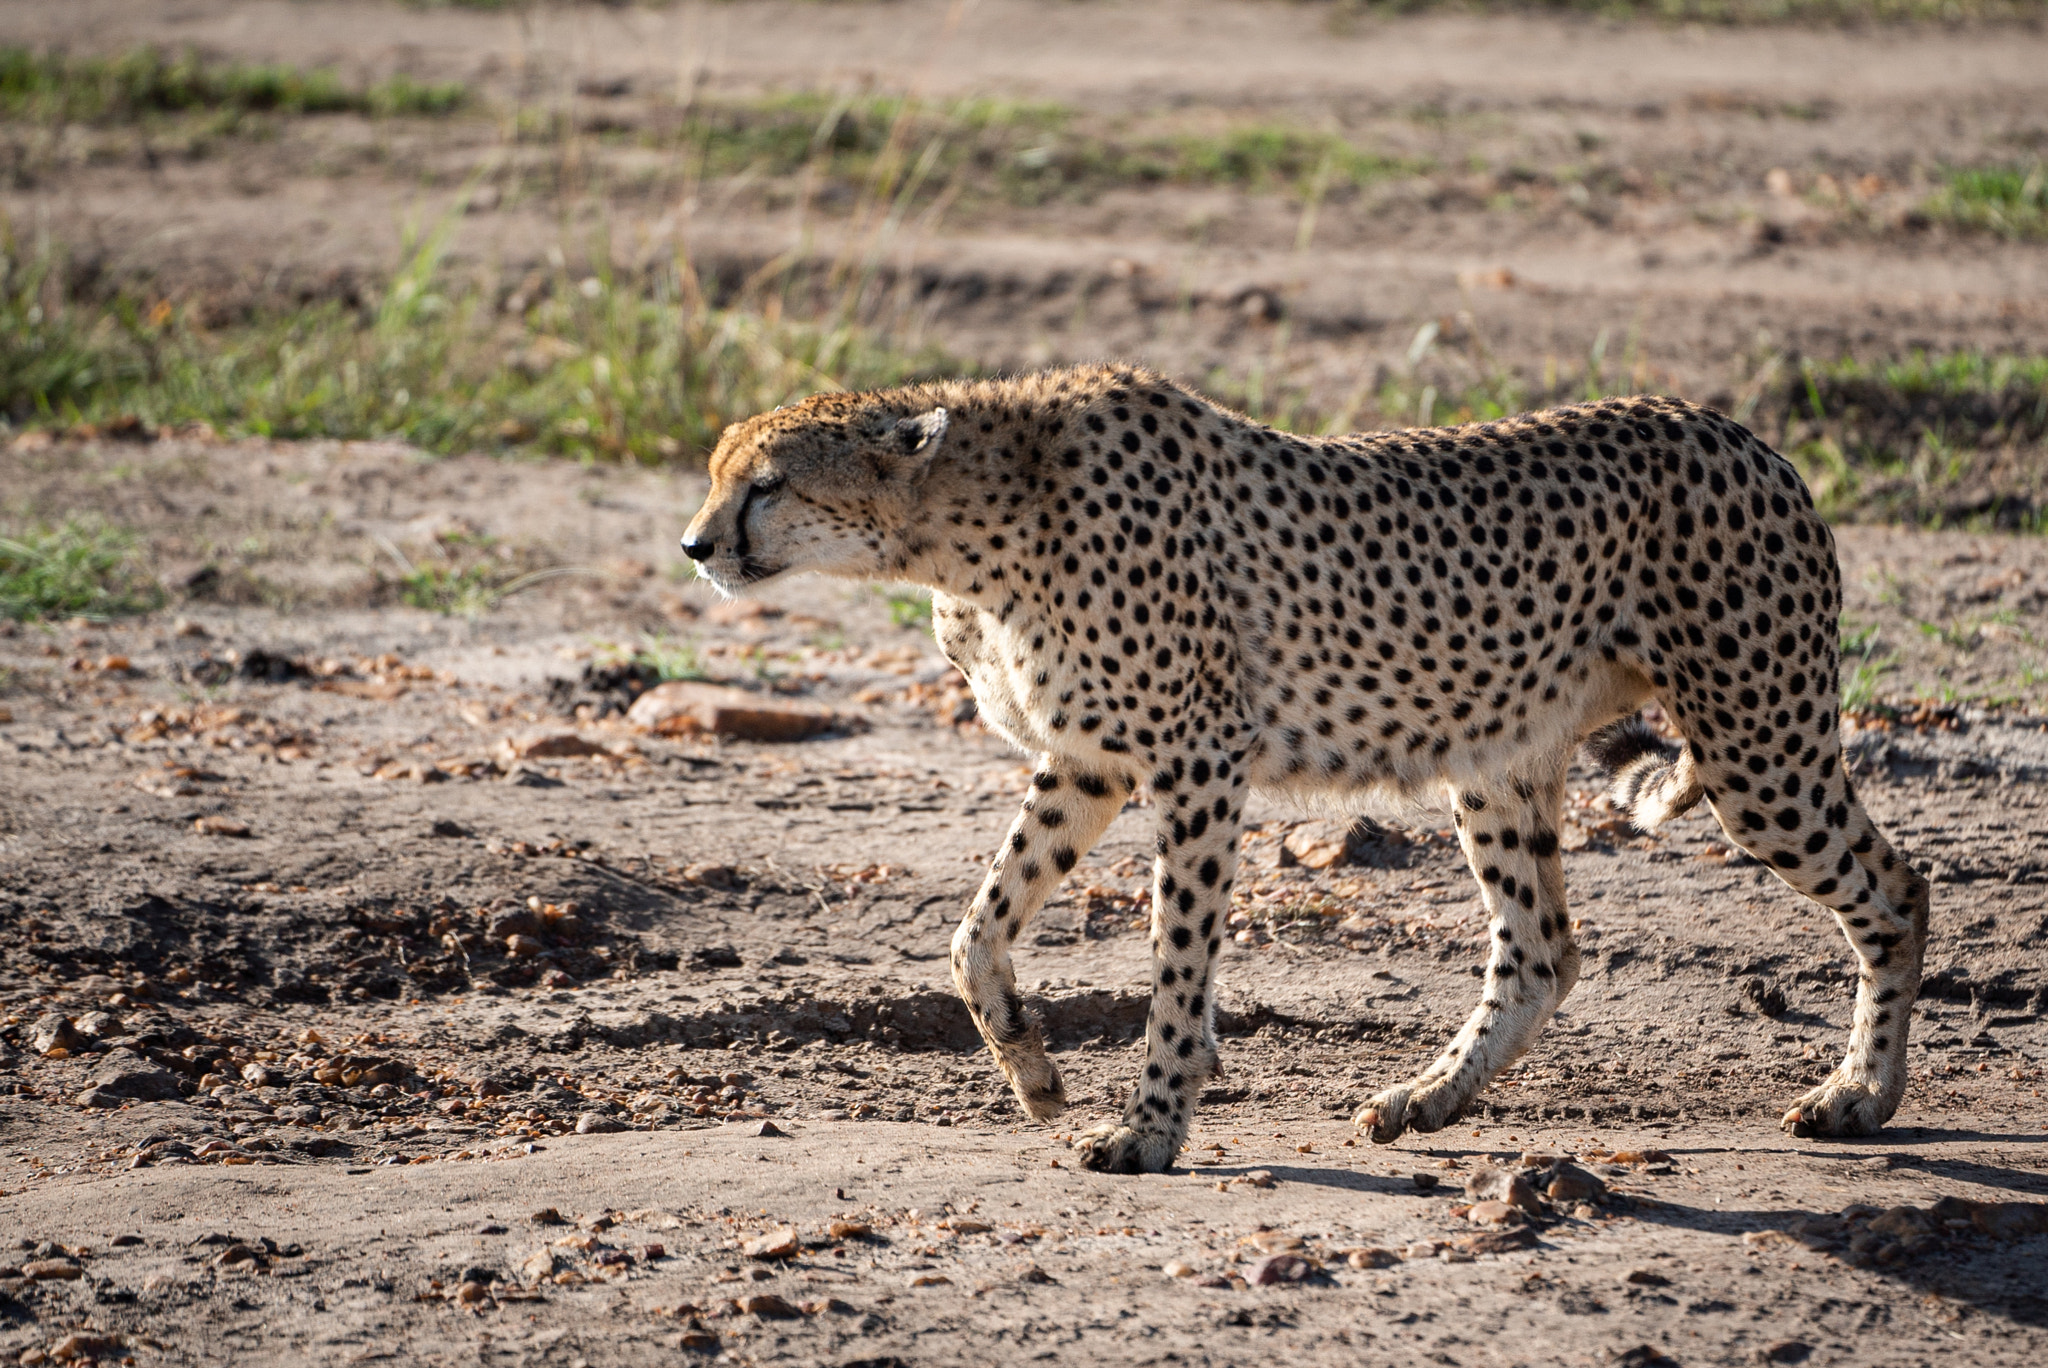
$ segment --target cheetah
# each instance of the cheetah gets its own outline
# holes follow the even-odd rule
[[[1444,1127],[1533,1042],[1580,974],[1557,839],[1568,762],[1582,742],[1614,776],[1616,800],[1645,830],[1705,799],[1731,841],[1836,915],[1860,964],[1843,1063],[1783,1115],[1798,1137],[1873,1134],[1898,1108],[1906,1078],[1907,1013],[1920,985],[1929,887],[1878,831],[1858,801],[1837,735],[1839,570],[1831,533],[1794,468],[1739,423],[1669,397],[1616,399],[1475,425],[1308,438],[1271,430],[1142,368],[1100,366],[815,398],[728,426],[710,459],[711,490],[681,542],[700,573],[728,593],[797,571],[930,586],[938,644],[968,679],[986,723],[1039,761],[1013,825],[951,943],[952,974],[976,1026],[1026,1112],[1045,1123],[1066,1105],[1062,1079],[1015,984],[1010,948],[1049,895],[1141,787],[1149,789],[1157,828],[1145,1065],[1120,1117],[1074,1137],[1083,1165],[1112,1172],[1164,1171],[1184,1146],[1202,1085],[1218,1070],[1215,975],[1247,796],[1255,790],[1353,810],[1368,797],[1447,802],[1491,924],[1480,1003],[1431,1065],[1368,1100],[1354,1121],[1376,1143]],[[1638,719],[1654,700],[1683,738],[1671,748]]]

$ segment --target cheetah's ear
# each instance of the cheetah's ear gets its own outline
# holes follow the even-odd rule
[[[928,467],[947,431],[949,414],[942,406],[927,413],[898,421],[887,436],[887,475],[908,482],[917,480]]]

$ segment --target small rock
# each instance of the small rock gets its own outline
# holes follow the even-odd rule
[[[625,1131],[628,1127],[623,1123],[599,1112],[585,1112],[580,1115],[575,1126],[575,1133],[580,1135],[616,1133]]]
[[[265,1262],[263,1252],[246,1244],[234,1243],[223,1250],[210,1261],[212,1266],[218,1269],[231,1269],[241,1265],[260,1266]]]
[[[757,1137],[787,1137],[789,1133],[778,1127],[773,1120],[763,1120],[755,1132]]]
[[[545,946],[538,940],[528,935],[511,935],[505,941],[507,952],[516,958],[535,958],[544,952]]]
[[[789,1258],[800,1252],[802,1244],[794,1227],[783,1227],[743,1242],[741,1250],[746,1257],[764,1260]]]
[[[76,1280],[82,1276],[82,1267],[68,1258],[44,1258],[24,1263],[21,1268],[22,1276],[35,1281],[63,1281]]]
[[[1812,1345],[1802,1341],[1789,1339],[1761,1347],[1754,1351],[1754,1357],[1759,1363],[1774,1364],[1797,1364],[1805,1361],[1812,1354]]]
[[[543,1249],[534,1252],[525,1259],[520,1266],[521,1274],[528,1283],[538,1283],[552,1277],[562,1265],[559,1257],[552,1249]]]
[[[1465,1182],[1466,1194],[1482,1205],[1489,1201],[1498,1201],[1531,1213],[1539,1211],[1540,1207],[1533,1187],[1523,1174],[1500,1168],[1488,1163],[1481,1163],[1475,1167]]]
[[[1251,1264],[1244,1275],[1247,1282],[1253,1286],[1266,1286],[1302,1282],[1320,1272],[1320,1266],[1310,1259],[1294,1253],[1281,1253],[1267,1256]]]
[[[1392,1250],[1378,1247],[1349,1250],[1345,1258],[1351,1268],[1363,1270],[1389,1267],[1401,1261],[1401,1256]]]
[[[763,1319],[795,1319],[801,1316],[799,1309],[780,1296],[770,1293],[758,1293],[739,1299],[738,1304],[741,1312]]]
[[[438,838],[467,838],[474,834],[472,830],[450,819],[435,819],[427,830],[430,836]]]
[[[555,1208],[549,1207],[535,1212],[528,1218],[532,1223],[545,1226],[557,1226],[570,1224],[568,1220]]]
[[[543,733],[516,739],[507,737],[500,745],[509,760],[582,758],[611,755],[610,751],[604,746],[572,733]]]
[[[1668,1277],[1650,1270],[1638,1268],[1629,1271],[1621,1277],[1621,1282],[1626,1285],[1657,1287],[1669,1286],[1671,1281]]]
[[[538,937],[543,931],[542,917],[538,911],[524,906],[519,906],[497,912],[491,916],[487,923],[486,934],[489,939],[503,943],[516,936],[527,937]]]
[[[696,862],[688,865],[683,869],[682,878],[685,883],[721,889],[731,889],[738,884],[738,873],[730,866],[707,862]]]
[[[30,1037],[31,1046],[37,1055],[51,1056],[53,1051],[61,1050],[65,1053],[54,1057],[63,1057],[82,1048],[88,1042],[72,1020],[60,1013],[50,1012],[38,1018],[31,1028]]]
[[[465,1281],[459,1286],[454,1295],[454,1301],[466,1306],[473,1306],[488,1300],[490,1296],[490,1289],[483,1283]]]
[[[837,1298],[826,1298],[803,1302],[799,1308],[807,1315],[831,1314],[844,1315],[853,1313],[856,1309],[852,1304]]]
[[[1410,1261],[1431,1259],[1436,1257],[1440,1247],[1438,1243],[1433,1241],[1417,1241],[1403,1248],[1401,1252],[1402,1258]]]
[[[198,834],[237,838],[249,838],[252,833],[249,824],[225,817],[215,815],[196,818],[192,825],[193,831]]]
[[[863,1239],[871,1235],[871,1227],[863,1222],[848,1220],[833,1220],[828,1227],[828,1233],[834,1240]]]
[[[1162,1270],[1167,1276],[1177,1279],[1194,1278],[1200,1273],[1196,1265],[1185,1260],[1175,1259],[1164,1264]]]
[[[1490,1199],[1475,1203],[1467,1210],[1467,1219],[1476,1225],[1505,1225],[1520,1219],[1522,1213],[1518,1208],[1505,1201]]]
[[[67,1363],[82,1359],[93,1359],[108,1355],[125,1348],[124,1337],[103,1335],[86,1332],[76,1332],[57,1342],[48,1352],[49,1359]]]
[[[1536,1232],[1531,1227],[1521,1227],[1485,1232],[1456,1240],[1450,1253],[1461,1254],[1468,1258],[1482,1254],[1499,1254],[1533,1247],[1537,1242]]]
[[[1267,1254],[1294,1252],[1304,1249],[1304,1242],[1300,1237],[1278,1230],[1260,1230],[1245,1238],[1239,1243],[1252,1245]]]
[[[1598,1199],[1606,1193],[1606,1185],[1598,1177],[1571,1163],[1565,1161],[1554,1168],[1545,1190],[1553,1202],[1584,1202]]]
[[[919,1288],[933,1286],[950,1285],[952,1279],[942,1274],[925,1272],[912,1275],[908,1280],[908,1286],[912,1288]]]
[[[837,717],[829,711],[780,701],[729,687],[686,681],[671,681],[646,691],[633,704],[626,715],[628,723],[658,735],[714,734],[758,742],[795,742],[828,731],[837,724]]]
[[[179,1098],[182,1094],[177,1076],[140,1055],[125,1049],[117,1049],[108,1053],[90,1080],[91,1087],[78,1098],[81,1105],[104,1108],[118,1106],[125,1101],[163,1101]]]
[[[1273,1187],[1275,1182],[1273,1174],[1266,1170],[1252,1170],[1231,1181],[1255,1188],[1268,1189]]]
[[[1411,1179],[1418,1191],[1427,1192],[1434,1190],[1439,1185],[1439,1175],[1423,1172],[1416,1172],[1411,1175]]]
[[[1576,1218],[1582,1220],[1593,1220],[1599,1216],[1598,1209],[1589,1203],[1581,1202],[1572,1209],[1572,1215]]]

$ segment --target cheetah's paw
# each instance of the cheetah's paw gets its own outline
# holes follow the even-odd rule
[[[1077,1136],[1071,1146],[1080,1154],[1083,1167],[1096,1171],[1129,1174],[1166,1171],[1179,1147],[1169,1135],[1140,1131],[1120,1122],[1099,1125]]]
[[[1785,1113],[1780,1125],[1792,1136],[1802,1138],[1867,1136],[1878,1133],[1895,1109],[1896,1103],[1888,1103],[1877,1088],[1835,1076],[1809,1092]]]
[[[1354,1116],[1354,1126],[1360,1130],[1367,1132],[1372,1142],[1379,1144],[1389,1144],[1398,1139],[1407,1127],[1408,1106],[1411,1090],[1405,1085],[1382,1091],[1364,1105]]]

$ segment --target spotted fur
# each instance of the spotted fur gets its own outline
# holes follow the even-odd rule
[[[953,940],[953,975],[975,1022],[1026,1110],[1048,1121],[1067,1099],[1015,983],[1010,948],[1046,898],[1142,786],[1156,813],[1152,983],[1142,1075],[1121,1115],[1076,1140],[1087,1165],[1117,1171],[1163,1170],[1184,1143],[1202,1085],[1216,1067],[1215,968],[1233,888],[1244,802],[1253,789],[1352,806],[1373,792],[1446,797],[1491,923],[1480,1003],[1432,1065],[1369,1101],[1355,1119],[1379,1143],[1444,1126],[1533,1041],[1579,975],[1557,840],[1567,759],[1581,741],[1655,699],[1685,739],[1675,758],[1630,732],[1603,732],[1638,819],[1654,821],[1704,796],[1731,839],[1837,916],[1861,965],[1845,1062],[1784,1116],[1795,1134],[1867,1135],[1892,1116],[1904,1089],[1907,1012],[1920,983],[1928,888],[1869,821],[1843,767],[1837,731],[1839,572],[1830,532],[1792,466],[1733,420],[1673,399],[1620,399],[1481,425],[1312,439],[1275,432],[1142,370],[1102,367],[815,399],[729,427],[711,460],[712,490],[683,541],[704,574],[727,591],[800,569],[931,586],[940,645],[967,676],[989,725],[1041,759],[1011,831]]]

